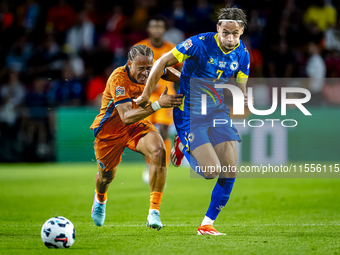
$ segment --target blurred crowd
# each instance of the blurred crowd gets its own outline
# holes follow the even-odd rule
[[[109,75],[117,67],[125,64],[128,50],[135,43],[147,37],[146,27],[149,19],[155,16],[163,16],[167,23],[167,29],[163,38],[176,44],[193,35],[203,32],[216,31],[216,11],[228,4],[244,9],[248,17],[248,26],[242,38],[248,48],[251,58],[250,77],[257,78],[265,77],[270,78],[317,78],[320,82],[312,82],[303,85],[311,91],[316,104],[340,105],[340,83],[335,79],[323,79],[340,77],[340,0],[243,0],[237,1],[197,0],[193,6],[192,1],[179,0],[169,1],[152,0],[116,1],[70,0],[1,0],[0,6],[0,161],[27,161],[54,160],[54,109],[65,106],[100,105],[101,95]]]

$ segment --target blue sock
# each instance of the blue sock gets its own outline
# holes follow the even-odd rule
[[[206,216],[213,220],[215,220],[218,215],[222,209],[226,204],[227,203],[235,181],[235,178],[219,178],[212,192],[210,205],[207,211]]]

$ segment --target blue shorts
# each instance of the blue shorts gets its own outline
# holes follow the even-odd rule
[[[218,144],[228,141],[236,141],[241,142],[241,139],[236,128],[231,124],[231,120],[228,111],[220,109],[212,112],[207,115],[195,115],[191,114],[191,119],[189,114],[185,111],[182,111],[178,108],[174,108],[173,114],[175,126],[180,139],[184,146],[192,151],[196,148],[204,144],[209,143],[214,147]],[[214,119],[224,120],[217,123],[223,122],[227,124],[216,124],[214,128]]]

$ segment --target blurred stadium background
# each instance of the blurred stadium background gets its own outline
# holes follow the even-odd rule
[[[256,106],[265,108],[271,105],[271,86],[278,86],[278,78],[318,78],[321,82],[302,85],[312,91],[312,99],[308,106],[314,117],[307,120],[297,109],[289,109],[289,117],[303,122],[293,129],[282,129],[279,125],[273,129],[240,129],[244,142],[239,153],[241,162],[261,163],[284,163],[290,161],[337,161],[340,154],[338,130],[340,126],[340,81],[336,78],[340,77],[340,0],[261,0],[217,1],[197,0],[194,5],[191,1],[165,1],[153,0],[117,1],[65,0],[42,1],[34,0],[1,0],[0,8],[0,162],[39,162],[54,161],[61,162],[94,161],[93,146],[93,134],[89,127],[99,110],[101,95],[108,77],[112,70],[126,63],[127,52],[133,44],[147,37],[146,28],[148,20],[152,17],[162,15],[167,21],[166,40],[178,43],[191,36],[201,32],[215,31],[215,11],[227,4],[235,5],[245,10],[248,16],[248,27],[241,39],[245,42],[251,57],[250,77],[257,78],[249,86],[254,86]],[[127,151],[122,161],[144,160]],[[272,83],[260,79],[271,78]]]
[[[271,102],[271,87],[302,86],[312,91],[312,99],[306,107],[314,116],[304,116],[299,109],[289,108],[286,117],[281,116],[279,110],[264,118],[247,114],[246,119],[296,119],[299,124],[294,128],[284,128],[277,122],[274,128],[267,124],[263,128],[237,127],[243,140],[238,149],[239,162],[246,165],[277,164],[292,162],[330,164],[339,163],[340,143],[340,0],[255,0],[223,1],[211,0],[181,1],[140,0],[128,1],[84,0],[0,0],[0,163],[0,254],[36,254],[45,249],[40,238],[41,225],[50,217],[60,215],[67,217],[75,224],[77,233],[75,245],[67,252],[71,254],[150,254],[197,253],[272,254],[340,254],[340,226],[339,178],[300,179],[294,178],[271,179],[239,178],[231,199],[216,223],[219,230],[228,233],[227,238],[213,239],[195,235],[209,202],[213,183],[202,179],[189,180],[189,171],[170,166],[162,207],[162,220],[166,227],[159,232],[147,229],[144,224],[149,202],[149,187],[143,183],[141,178],[144,160],[140,155],[127,149],[116,178],[109,191],[109,200],[105,225],[100,228],[95,227],[90,217],[96,167],[93,145],[94,137],[89,127],[99,111],[101,95],[110,72],[117,67],[125,64],[127,52],[132,45],[147,37],[146,24],[151,17],[162,15],[167,21],[166,40],[176,43],[200,32],[215,31],[215,11],[227,4],[235,5],[245,10],[248,16],[248,27],[241,38],[246,44],[251,57],[251,65],[249,86],[254,86],[255,108],[269,109]],[[26,162],[45,162],[36,164]]]

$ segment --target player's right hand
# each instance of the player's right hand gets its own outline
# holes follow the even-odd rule
[[[182,103],[183,94],[169,95],[168,93],[167,95],[168,89],[166,85],[165,88],[163,92],[158,100],[159,105],[163,108],[168,108],[177,107],[181,105]]]

